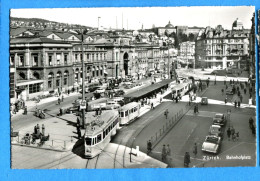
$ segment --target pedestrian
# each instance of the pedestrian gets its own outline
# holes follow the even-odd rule
[[[240,97],[241,94],[239,90],[237,93],[237,95]]]
[[[61,100],[63,103],[64,99],[64,95],[62,93],[62,98]]]
[[[230,142],[231,131],[230,126],[227,130],[228,141],[229,140]]]
[[[154,105],[152,101],[151,105],[151,109],[154,109]]]
[[[224,101],[225,103],[226,105],[227,103],[227,95]]]
[[[194,107],[194,113],[195,115],[197,110],[196,109],[196,104]]]
[[[177,104],[178,102],[178,96],[176,94],[175,100]]]
[[[164,114],[166,118],[167,119],[169,111],[168,110],[167,108],[164,113]]]
[[[37,134],[37,126],[34,126],[34,134]]]
[[[224,80],[224,85],[226,85],[226,80]]]
[[[81,133],[80,126],[81,125],[77,124],[77,129],[78,139],[82,138],[81,137]]]
[[[252,117],[250,117],[249,120],[249,124],[250,130],[252,128],[253,124],[254,121]]]
[[[152,149],[152,144],[150,139],[147,144],[147,154],[149,154],[150,153]]]
[[[70,95],[70,90],[68,90],[68,95]]]
[[[237,101],[235,99],[234,106],[236,109],[237,107]]]
[[[27,115],[27,106],[25,106],[24,109],[24,115]]]
[[[167,154],[165,145],[163,145],[162,152],[162,160],[163,162],[167,160],[166,159]]]
[[[79,87],[77,87],[77,92],[79,92]]]
[[[232,84],[232,80],[230,78],[230,86]]]
[[[231,133],[232,139],[235,133],[235,130],[232,126],[231,131]]]
[[[195,158],[197,154],[197,145],[198,144],[194,143],[193,151]]]
[[[42,135],[45,136],[45,127],[43,123],[42,126]]]
[[[240,108],[240,104],[241,104],[240,100],[238,100],[238,108]]]
[[[222,97],[224,94],[224,89],[222,89],[221,91],[222,93]]]
[[[37,129],[37,133],[35,134],[40,135],[40,127],[38,123],[36,127]]]
[[[59,97],[58,100],[58,105],[60,105],[61,101]]]
[[[184,158],[184,167],[189,167],[190,160],[190,156],[189,152],[186,152]]]
[[[244,89],[244,94],[248,93],[247,92],[246,86]]]

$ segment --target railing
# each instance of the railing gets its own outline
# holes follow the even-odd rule
[[[77,139],[72,136],[67,136],[68,138],[67,140],[53,139],[52,140],[52,136],[50,134],[46,134],[45,139],[47,135],[48,136],[49,136],[48,140],[45,140],[45,141],[39,137],[38,137],[35,139],[33,139],[32,133],[28,132],[24,133],[17,132],[13,132],[11,135],[11,143],[14,144],[22,145],[39,148],[48,149],[58,150],[62,151],[66,151],[68,148],[68,144],[73,143],[75,143]],[[27,133],[29,133],[29,136],[26,136]]]

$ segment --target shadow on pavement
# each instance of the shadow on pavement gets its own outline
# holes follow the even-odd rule
[[[82,138],[78,140],[73,147],[72,152],[77,155],[84,159],[85,159],[84,152],[84,139]]]

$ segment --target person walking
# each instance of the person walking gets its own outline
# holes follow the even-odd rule
[[[184,158],[184,167],[189,167],[190,161],[190,156],[189,152],[186,152]]]
[[[240,97],[240,101],[242,104],[243,97],[241,93]]]
[[[62,94],[61,98],[61,102],[65,101],[64,100],[64,95]]]
[[[151,153],[152,149],[152,144],[150,139],[147,144],[147,154]]]
[[[227,100],[228,100],[226,95],[224,102],[226,103],[224,104],[227,104]]]
[[[165,162],[166,160],[166,158],[167,154],[165,145],[163,145],[162,152],[162,161]]]
[[[231,131],[230,126],[227,130],[228,141],[229,140],[230,142]]]
[[[61,101],[59,96],[58,101],[58,105],[60,105]]]
[[[40,135],[40,127],[38,123],[36,127],[37,129],[37,133],[35,134]]]
[[[238,101],[237,105],[238,103],[238,108],[240,108],[241,103],[239,99]]]
[[[252,124],[251,129],[253,136],[255,136],[256,132],[254,124]]]
[[[244,89],[244,94],[248,93],[247,92],[246,86]]]
[[[42,126],[42,135],[45,136],[45,127],[43,123]]]
[[[80,126],[77,122],[77,126],[76,124],[77,127],[77,129],[78,139],[82,138],[81,137],[81,133]]]
[[[22,114],[27,115],[27,106],[25,106],[24,109],[24,113]]]
[[[167,108],[164,113],[164,114],[166,118],[167,119],[169,111],[168,110]]]
[[[253,124],[254,121],[252,117],[250,117],[249,120],[249,124],[250,130],[252,128]]]
[[[197,155],[197,145],[195,141],[193,149],[193,153],[196,158]]]
[[[34,126],[34,134],[37,134],[37,126]]]
[[[151,105],[151,109],[154,109],[154,105],[152,101]]]
[[[235,130],[232,126],[231,131],[231,135],[232,139],[233,139],[235,132]]]
[[[234,106],[236,109],[237,107],[237,101],[235,99]]]
[[[221,91],[222,93],[222,97],[224,94],[224,89],[222,89]]]
[[[167,156],[171,156],[171,150],[169,145],[168,143],[166,151],[167,155]]]

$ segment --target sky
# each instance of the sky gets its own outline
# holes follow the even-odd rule
[[[203,27],[210,26],[214,28],[218,25],[222,25],[226,29],[232,29],[232,23],[238,18],[242,21],[244,28],[249,29],[251,28],[251,19],[255,8],[252,6],[231,6],[221,7],[207,6],[205,7],[152,7],[120,8],[71,8],[37,9],[12,9],[10,15],[13,17],[34,18],[38,18],[65,23],[84,25],[94,27],[98,27],[98,18],[100,27],[111,28],[121,28],[134,30],[139,29],[143,26],[144,29],[152,28],[153,24],[157,27],[163,27],[170,21],[173,26],[194,26]]]

